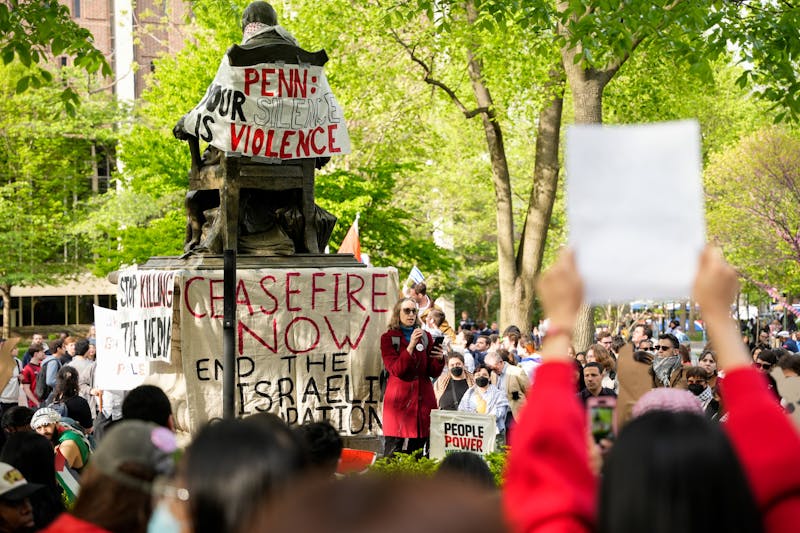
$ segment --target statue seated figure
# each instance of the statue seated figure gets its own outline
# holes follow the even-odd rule
[[[173,131],[174,136],[189,143],[192,156],[189,191],[186,196],[187,228],[184,250],[188,252],[220,253],[226,247],[249,253],[288,255],[297,252],[317,253],[325,247],[336,221],[334,216],[314,204],[314,171],[328,162],[331,155],[349,153],[349,140],[341,110],[331,92],[322,69],[328,58],[325,51],[309,52],[300,48],[294,37],[278,24],[275,10],[266,2],[252,2],[242,15],[243,42],[228,49],[213,82],[198,105],[179,120]],[[209,143],[201,157],[199,140]],[[233,242],[224,242],[232,235]]]

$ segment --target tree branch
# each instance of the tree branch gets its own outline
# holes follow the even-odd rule
[[[430,85],[437,87],[446,93],[467,119],[475,118],[474,117],[484,113],[491,117],[493,114],[490,108],[484,107],[480,107],[470,110],[463,104],[453,89],[443,82],[432,77],[432,68],[422,59],[415,53],[414,47],[403,41],[393,28],[391,32],[394,38],[406,51],[409,55],[411,60],[421,66],[425,74],[423,80]]]
[[[646,37],[653,34],[655,32],[650,32],[645,34],[636,32],[632,36],[632,43],[630,48],[624,55],[613,62],[604,69],[604,72],[610,73],[612,77],[621,66],[628,60],[630,56]],[[685,1],[683,0],[673,0],[671,3],[661,8],[665,11],[669,12]],[[655,31],[657,31],[665,26],[663,20],[662,23],[656,26]]]

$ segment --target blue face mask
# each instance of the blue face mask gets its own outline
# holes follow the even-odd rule
[[[147,533],[180,533],[181,529],[181,524],[172,513],[167,503],[162,500],[154,510],[148,522]]]

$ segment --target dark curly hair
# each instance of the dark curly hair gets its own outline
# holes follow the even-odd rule
[[[69,366],[62,366],[57,374],[53,397],[55,401],[63,401],[73,397],[78,396],[79,390],[79,386],[78,381],[79,377],[77,368]]]

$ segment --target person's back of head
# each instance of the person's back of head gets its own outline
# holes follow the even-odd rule
[[[424,296],[427,295],[427,285],[423,282],[418,282],[412,286],[412,288],[416,294]]]
[[[433,309],[429,312],[429,316],[432,320],[435,326],[437,327],[441,326],[445,319],[445,313],[439,309]]]
[[[79,392],[79,375],[77,369],[71,366],[64,365],[60,368],[56,375],[56,382],[54,390],[54,398],[59,399],[67,399],[77,396]]]
[[[505,338],[509,337],[512,339],[512,343],[518,341],[522,335],[521,331],[518,326],[513,325],[509,325],[503,332],[503,337]]]
[[[343,442],[335,428],[327,421],[306,423],[296,428],[297,435],[305,445],[309,466],[316,469],[321,475],[332,476],[336,471],[343,447]]]
[[[58,339],[49,344],[49,345],[51,353],[55,354],[59,349],[61,349],[64,343],[63,339]]]
[[[162,389],[155,385],[141,385],[133,389],[128,393],[123,401],[122,410],[122,416],[123,420],[138,420],[149,421],[172,430],[174,430],[171,405],[169,399]]]
[[[619,353],[620,350],[626,343],[625,339],[620,335],[612,336],[612,341],[611,350],[615,353]]]
[[[708,533],[737,531],[762,532],[761,518],[742,468],[727,437],[719,426],[694,413],[653,411],[638,417],[625,426],[604,465],[600,492],[599,533]]]
[[[269,26],[275,26],[277,23],[277,14],[274,8],[268,3],[264,1],[256,1],[250,3],[243,12],[241,23],[242,30],[244,30],[247,25],[253,23],[260,23]]]
[[[691,364],[691,351],[689,345],[685,344],[680,344],[678,348],[682,363],[687,364]]]
[[[53,454],[53,446],[47,438],[32,431],[12,433],[8,438],[5,445],[0,453],[0,461],[12,465],[18,469],[29,482],[52,486],[54,487],[56,482],[54,461],[52,460]]]
[[[305,483],[289,490],[281,498],[260,506],[256,515],[241,530],[250,533],[291,533],[311,531],[318,533],[365,533],[388,532],[441,533],[503,533],[507,531],[501,511],[499,492],[482,488],[447,476],[428,478],[396,476],[368,476],[354,476],[334,482]]]
[[[173,433],[167,429],[151,422],[139,420],[123,420],[108,431],[94,453],[88,466],[82,473],[80,493],[71,512],[76,517],[111,531],[145,532],[153,507],[154,483],[157,478],[171,476],[174,472],[174,455],[177,450],[177,444]]]
[[[779,358],[777,363],[780,368],[784,370],[787,370],[799,376],[800,376],[800,354],[785,354]]]
[[[14,406],[4,411],[1,419],[0,420],[0,425],[5,433],[12,433],[21,431],[25,432],[32,431],[30,427],[30,423],[33,416],[34,412],[31,408],[24,406]]]
[[[478,455],[470,452],[456,452],[447,455],[440,464],[436,472],[436,477],[450,477],[457,481],[472,483],[481,488],[492,490],[497,488],[494,477],[485,460]]]
[[[53,447],[49,439],[32,431],[22,431],[11,434],[8,438],[0,454],[0,461],[14,466],[28,482],[42,485],[42,489],[31,500],[35,526],[37,530],[46,527],[60,514],[65,510],[64,504],[61,496],[61,490],[57,484],[55,465],[53,458]]]
[[[274,427],[250,417],[244,420],[223,420],[205,425],[196,436],[186,453],[181,471],[190,495],[189,503],[192,531],[196,533],[212,533],[246,531],[243,525],[249,521],[261,505],[275,494],[283,491],[302,474],[305,464],[305,455],[302,446],[287,426],[285,431],[274,431]]]
[[[468,346],[473,343],[475,339],[475,335],[473,331],[464,331],[463,334],[464,339],[466,347],[470,347]]]
[[[86,339],[83,338],[75,342],[75,356],[84,356],[87,352],[91,343]]]

